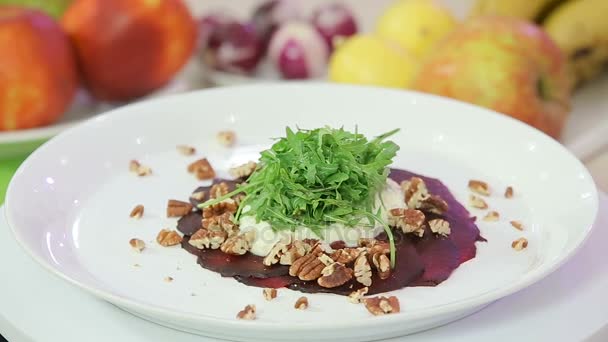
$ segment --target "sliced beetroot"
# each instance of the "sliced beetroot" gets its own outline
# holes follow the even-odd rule
[[[182,247],[192,254],[198,256],[198,263],[203,267],[212,271],[220,273],[223,277],[232,277],[238,275],[244,277],[249,277],[266,278],[285,275],[288,274],[289,266],[275,265],[270,267],[263,265],[263,258],[250,253],[240,256],[229,255],[219,250],[208,249],[200,250],[189,244],[189,237],[186,235],[182,241]]]
[[[177,230],[186,236],[190,236],[198,230],[202,228],[202,215],[200,211],[194,211],[180,218],[177,223]]]
[[[288,275],[279,276],[268,278],[245,277],[241,276],[235,276],[234,278],[238,281],[246,285],[264,288],[280,288],[287,287],[292,284],[299,281],[299,279],[292,277]]]
[[[450,238],[458,250],[459,260],[459,264],[472,259],[476,254],[476,250],[475,241],[486,241],[480,234],[479,230],[475,224],[475,219],[470,217],[469,213],[454,197],[446,186],[440,181],[436,179],[416,174],[405,170],[395,169],[391,169],[390,178],[399,183],[412,177],[419,177],[424,180],[430,193],[437,195],[444,199],[449,204],[449,209],[442,217],[450,222],[451,228]]]
[[[199,192],[204,192],[204,195],[201,201],[195,199],[191,197],[189,199],[191,204],[196,207],[200,204],[208,200],[209,198],[210,190],[213,185],[218,183],[225,182],[228,186],[229,191],[233,191],[236,187],[237,183],[242,182],[242,180],[232,180],[219,178],[213,179],[212,185],[207,186],[202,186],[198,187],[192,192],[193,194]]]
[[[423,238],[414,237],[412,238],[417,253],[424,265],[424,273],[410,285],[415,286],[434,286],[439,284],[448,278],[451,274],[460,264],[458,250],[452,240],[448,237],[444,237],[434,234],[427,229]]]

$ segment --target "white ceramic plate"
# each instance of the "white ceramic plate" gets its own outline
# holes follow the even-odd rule
[[[296,83],[287,85],[262,85],[221,88],[158,99],[124,107],[93,119],[54,138],[31,155],[16,173],[7,193],[6,216],[17,240],[32,257],[52,272],[96,295],[140,316],[170,327],[216,337],[243,340],[315,340],[350,341],[386,338],[436,326],[468,314],[493,301],[532,284],[554,270],[572,255],[588,234],[597,212],[598,199],[594,184],[584,167],[558,143],[526,125],[501,115],[463,103],[416,93],[375,88]],[[260,147],[269,145],[270,138],[282,135],[286,125],[312,128],[324,125],[355,127],[370,136],[400,126],[401,132],[393,138],[402,148],[393,165],[441,178],[461,202],[467,201],[467,180],[477,178],[488,180],[497,191],[487,202],[502,215],[501,223],[478,223],[488,243],[478,243],[478,256],[457,269],[448,280],[435,288],[408,288],[392,292],[402,302],[402,314],[371,318],[363,307],[350,304],[342,296],[311,294],[309,311],[293,310],[293,303],[302,294],[282,289],[276,301],[264,302],[259,288],[248,287],[198,267],[193,256],[178,248],[161,248],[152,241],[161,228],[173,227],[176,221],[163,217],[167,198],[185,198],[198,183],[185,169],[190,160],[205,155],[222,174],[231,166],[255,157]],[[224,128],[237,131],[239,146],[228,150],[215,144],[215,134]],[[154,176],[138,178],[128,172],[128,161],[134,158],[153,168]],[[258,305],[258,320],[251,322],[236,320],[234,315],[247,304]],[[144,239],[149,247],[141,254],[133,253],[127,241],[135,236]],[[192,144],[198,148],[198,156],[184,157],[174,150],[177,144]],[[144,204],[147,212],[141,221],[129,220],[128,213],[138,203]],[[523,235],[531,242],[527,250],[515,253],[510,243]],[[512,201],[500,197],[506,185],[514,185],[517,195]],[[526,226],[524,233],[511,228],[507,220],[521,220]],[[175,279],[171,284],[162,280],[169,275]]]

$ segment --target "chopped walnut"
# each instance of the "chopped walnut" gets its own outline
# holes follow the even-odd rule
[[[479,197],[474,195],[470,195],[469,200],[469,205],[474,208],[481,209],[486,209],[488,208],[488,204],[485,201],[485,200]]]
[[[135,219],[139,219],[143,216],[144,212],[144,206],[142,205],[136,205],[132,210],[130,214],[130,217]]]
[[[256,169],[258,164],[252,161],[250,161],[246,163],[230,169],[229,170],[230,175],[235,178],[246,178],[250,176]]]
[[[207,159],[203,158],[194,162],[189,165],[187,169],[189,173],[194,173],[199,180],[206,180],[213,179],[216,174],[213,168]]]
[[[506,189],[504,194],[505,198],[509,199],[513,197],[514,195],[514,191],[512,186],[508,186]]]
[[[280,265],[292,265],[294,261],[308,254],[312,248],[311,244],[301,241],[297,240],[292,242],[288,249],[280,258]]]
[[[238,311],[237,317],[238,319],[249,320],[255,320],[256,318],[256,306],[254,305],[247,305],[244,309],[239,312]]]
[[[394,208],[389,211],[388,220],[388,224],[395,227],[399,228],[405,233],[413,233],[419,236],[423,236],[424,232],[424,226],[425,216],[423,212],[419,210],[415,209]]]
[[[382,279],[386,279],[390,276],[391,272],[390,261],[389,257],[385,254],[379,253],[377,253],[372,255],[372,262],[374,266],[378,272],[378,276]]]
[[[236,203],[233,199],[228,198],[220,202],[213,205],[208,206],[202,209],[202,214],[203,218],[210,218],[215,216],[219,216],[225,213],[229,213],[233,214],[237,212],[238,207]]]
[[[185,145],[179,145],[176,147],[179,153],[186,156],[190,156],[196,153],[196,149],[194,147]]]
[[[394,296],[386,297],[381,296],[377,297],[373,297],[364,299],[363,302],[365,306],[370,313],[374,315],[382,315],[396,313],[400,312],[400,306],[398,298]]]
[[[514,221],[510,221],[510,224],[516,229],[523,232],[524,228],[523,224],[519,221],[512,220]]]
[[[184,216],[188,214],[192,211],[193,207],[194,206],[190,203],[177,200],[170,199],[168,202],[166,212],[167,217],[180,217]]]
[[[266,301],[271,301],[277,297],[277,290],[274,288],[264,288],[263,291],[263,295]]]
[[[483,221],[491,222],[495,222],[499,220],[500,216],[500,214],[496,211],[490,211],[483,217]]]
[[[432,232],[440,235],[445,236],[449,235],[451,231],[449,222],[445,220],[441,219],[435,219],[430,221],[429,222],[429,226]]]
[[[364,296],[368,293],[369,289],[368,287],[364,287],[352,292],[348,295],[348,301],[354,304],[358,304],[362,303]]]
[[[152,174],[152,171],[150,167],[142,165],[136,160],[131,160],[129,166],[129,170],[134,173],[141,177],[147,176]]]
[[[221,251],[227,254],[236,255],[243,255],[249,251],[253,242],[255,238],[255,231],[252,230],[248,232],[230,237],[220,247]]]
[[[203,201],[205,199],[205,195],[206,195],[205,191],[199,191],[191,194],[190,198],[191,198],[199,202]]]
[[[298,299],[294,305],[294,308],[300,310],[304,310],[308,308],[309,304],[307,297],[304,296],[299,298]]]
[[[282,256],[288,251],[289,247],[289,240],[281,240],[276,243],[267,255],[263,258],[263,265],[270,266],[279,262]]]
[[[468,184],[468,187],[471,191],[480,195],[486,196],[490,196],[491,192],[489,187],[487,183],[479,180],[470,180]]]
[[[167,247],[177,245],[181,243],[182,239],[182,237],[175,231],[174,230],[162,229],[158,234],[156,240],[161,246]]]
[[[513,246],[511,247],[517,251],[520,251],[528,247],[528,241],[527,239],[522,237],[512,242],[511,246]]]
[[[340,263],[332,263],[321,270],[321,277],[317,279],[317,283],[321,286],[327,288],[332,288],[340,286],[351,280],[353,276],[353,270]]]
[[[191,245],[199,249],[203,249],[208,248],[213,249],[217,249],[226,241],[227,237],[227,233],[223,230],[219,231],[212,231],[202,228],[204,229],[200,229],[193,234],[188,242]]]
[[[167,282],[172,282],[174,279],[172,277],[168,276],[164,278],[164,281]]]
[[[326,267],[323,263],[318,257],[322,252],[321,248],[317,246],[308,254],[294,261],[290,267],[289,272],[290,275],[295,277],[296,276],[302,280],[314,280],[320,277],[322,270]]]
[[[145,248],[145,243],[143,240],[135,238],[134,238],[130,240],[129,243],[133,250],[137,251],[138,252],[142,252]]]
[[[369,264],[367,252],[362,252],[356,259],[354,265],[354,275],[357,281],[365,286],[371,286],[372,282],[372,273],[370,264]]]
[[[210,199],[213,199],[221,197],[229,193],[229,187],[227,183],[225,182],[221,182],[219,183],[213,184],[210,189]]]
[[[342,249],[335,250],[330,256],[333,261],[347,265],[345,264],[349,264],[352,262],[358,257],[361,252],[362,251],[357,248],[344,248]]]
[[[218,132],[217,137],[217,141],[222,145],[226,147],[233,147],[236,142],[236,134],[234,131],[228,130],[224,130],[226,131],[222,131]]]

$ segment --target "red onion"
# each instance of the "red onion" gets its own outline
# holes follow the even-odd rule
[[[232,23],[218,30],[218,35],[212,39],[213,43],[217,40],[217,45],[210,43],[204,53],[204,58],[206,63],[216,69],[236,73],[250,73],[256,68],[262,56],[262,46],[259,38],[251,26],[238,23]]]
[[[289,21],[295,20],[301,17],[301,13],[299,7],[297,7],[297,0],[271,0],[263,3],[254,10],[251,20],[251,22],[259,36],[262,40],[265,47],[267,46],[274,32],[278,29],[280,25]]]
[[[312,17],[311,22],[321,34],[326,41],[330,50],[333,50],[337,41],[344,38],[352,36],[358,32],[358,28],[356,20],[351,10],[343,4],[339,3],[332,3],[320,7],[315,10]]]
[[[299,79],[312,78],[321,76],[325,73],[329,51],[323,38],[317,30],[312,26],[303,22],[292,22],[284,25],[274,34],[270,43],[268,54],[273,64],[286,79]]]
[[[199,42],[198,45],[199,49],[212,48],[216,48],[220,45],[222,37],[224,33],[222,31],[231,24],[238,23],[238,21],[233,17],[225,13],[217,12],[204,16],[198,20],[198,38]]]

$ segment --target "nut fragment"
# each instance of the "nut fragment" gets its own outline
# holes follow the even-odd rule
[[[468,187],[471,191],[480,195],[486,196],[490,196],[491,192],[489,187],[487,183],[483,181],[477,180],[470,180],[468,184]]]
[[[400,304],[398,298],[394,296],[386,297],[381,296],[377,297],[373,297],[364,299],[363,302],[365,306],[370,313],[374,315],[382,315],[396,313],[400,312]]]
[[[390,275],[391,271],[390,264],[390,260],[386,254],[379,253],[375,253],[377,254],[372,255],[372,262],[378,272],[379,277],[384,280],[385,279],[387,279]]]
[[[362,252],[356,259],[354,265],[354,275],[357,281],[365,286],[371,286],[372,282],[372,273],[370,264],[369,264],[367,252]]]
[[[213,205],[203,208],[202,213],[203,218],[209,218],[221,215],[227,213],[233,214],[237,211],[238,207],[236,203],[233,199],[228,198],[228,199],[222,201]]]
[[[222,145],[226,147],[233,147],[236,141],[236,134],[234,131],[226,130],[218,132],[217,137],[217,141]]]
[[[388,224],[395,227],[399,228],[405,233],[414,233],[419,236],[423,236],[424,232],[424,226],[425,216],[423,212],[416,209],[412,209],[394,208],[389,211],[388,220]]]
[[[189,165],[187,169],[189,173],[194,173],[199,180],[206,180],[213,179],[216,174],[213,168],[207,159],[203,158],[194,162]]]
[[[263,295],[266,301],[271,301],[277,297],[277,290],[274,288],[264,288],[263,291]]]
[[[268,254],[263,260],[263,265],[270,266],[279,262],[282,256],[288,251],[289,247],[289,240],[281,240],[276,243],[273,247]]]
[[[294,308],[300,310],[304,310],[308,308],[309,304],[307,297],[303,296],[303,297],[298,298],[294,306]]]
[[[174,279],[172,277],[168,276],[164,278],[164,281],[167,282],[172,282]]]
[[[132,210],[130,214],[130,217],[135,219],[139,219],[143,216],[144,212],[144,206],[142,205],[136,205]]]
[[[348,298],[349,302],[353,303],[354,304],[360,304],[363,300],[364,296],[368,293],[369,289],[368,287],[363,287],[349,294]]]
[[[358,257],[361,252],[361,250],[357,248],[342,248],[344,249],[340,249],[336,250],[330,255],[331,259],[337,262],[345,264],[349,264],[355,260]]]
[[[176,245],[181,243],[182,239],[182,237],[175,231],[174,230],[162,229],[158,234],[156,240],[161,246],[167,247]]]
[[[516,229],[522,231],[524,230],[524,227],[522,223],[518,221],[512,220],[514,221],[510,221],[510,224]]]
[[[208,248],[213,249],[217,249],[227,240],[228,235],[224,230],[214,231],[209,230],[202,228],[204,229],[200,229],[193,234],[188,242],[191,245],[199,249],[203,249]]]
[[[134,250],[138,252],[142,252],[145,248],[145,243],[143,240],[135,238],[134,238],[129,241],[130,246],[134,249],[132,250]]]
[[[290,275],[295,277],[296,276],[302,280],[314,280],[320,277],[322,270],[326,267],[321,261],[318,257],[322,252],[321,248],[317,245],[310,253],[294,261],[290,267],[289,272]]]
[[[481,209],[487,209],[488,207],[487,203],[483,199],[479,197],[474,195],[470,195],[469,200],[469,205],[474,208]]]
[[[214,199],[220,197],[221,197],[229,193],[229,188],[227,183],[225,182],[219,182],[221,183],[214,184],[211,186],[210,191],[210,199]]]
[[[256,306],[254,305],[246,305],[244,309],[239,312],[238,311],[237,317],[238,319],[249,320],[255,320],[256,318]]]
[[[192,155],[196,153],[196,149],[194,147],[185,145],[178,145],[177,148],[178,152],[182,154],[183,155],[188,156]]]
[[[327,288],[332,288],[343,285],[347,282],[352,279],[353,275],[353,270],[340,263],[333,263],[323,268],[321,274],[323,275],[316,282],[321,286]]]
[[[489,211],[483,218],[483,220],[489,222],[495,222],[499,220],[500,216],[500,214],[496,211]]]
[[[134,173],[141,177],[151,175],[152,171],[150,167],[146,166],[143,165],[136,160],[131,160],[129,166],[129,170]]]
[[[516,250],[516,251],[520,251],[528,247],[528,241],[527,239],[522,237],[512,242],[512,248]]]
[[[294,261],[308,254],[312,248],[311,244],[298,240],[292,242],[288,249],[280,258],[280,265],[292,265]]]
[[[376,239],[372,238],[360,238],[358,242],[358,245],[361,247],[370,248],[377,244],[378,241]]]
[[[166,212],[167,217],[181,217],[186,215],[192,211],[193,207],[194,206],[190,203],[177,200],[170,199],[168,202]]]
[[[256,169],[258,164],[252,161],[250,161],[246,163],[245,164],[234,167],[230,169],[229,170],[230,175],[235,178],[246,178],[250,176]]]
[[[440,235],[445,236],[449,235],[451,231],[449,222],[445,220],[441,219],[435,219],[430,221],[429,222],[429,226],[432,232]]]
[[[254,230],[241,234],[232,236],[227,239],[220,247],[221,251],[227,254],[236,255],[243,255],[249,251],[253,242],[255,238],[255,231]]]
[[[446,212],[449,208],[447,202],[440,197],[434,195],[430,195],[426,200],[422,201],[419,207],[420,210],[441,215]]]
[[[512,186],[508,186],[505,191],[504,196],[509,199],[513,197],[514,195],[514,191]]]
[[[400,184],[405,194],[405,201],[409,209],[418,209],[434,213],[441,214],[448,210],[448,203],[438,196],[432,195],[429,193],[424,180],[418,177],[412,177],[409,181],[405,181]]]
[[[190,197],[195,200],[199,202],[203,201],[205,197],[206,194],[205,191],[200,191],[192,193]]]

